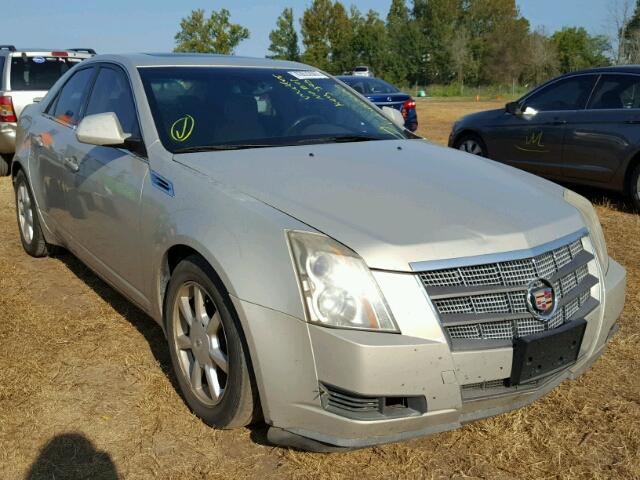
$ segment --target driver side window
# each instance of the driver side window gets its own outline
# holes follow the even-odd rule
[[[530,107],[538,111],[555,111],[578,110],[584,109],[594,86],[597,76],[595,75],[582,75],[557,81],[535,93],[525,100],[523,108]]]
[[[88,115],[111,112],[115,113],[121,125],[124,132],[131,134],[132,138],[140,138],[140,133],[135,106],[129,83],[124,73],[114,68],[108,67],[101,67],[97,77],[86,109],[85,116]]]

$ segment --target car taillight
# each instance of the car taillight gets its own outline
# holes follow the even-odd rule
[[[55,52],[51,52],[51,55],[55,57],[67,57],[69,56],[68,52],[62,51],[53,51]]]
[[[0,122],[17,122],[17,117],[13,105],[12,98],[9,96],[0,96]]]
[[[404,110],[412,109],[416,108],[416,102],[413,100],[408,100],[404,102],[403,107]]]

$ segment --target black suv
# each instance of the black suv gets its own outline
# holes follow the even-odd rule
[[[449,146],[472,153],[488,157],[551,179],[600,187],[623,192],[631,197],[636,208],[640,209],[640,66],[617,66],[573,72],[554,79],[533,90],[516,102],[508,103],[504,109],[486,111],[466,116],[455,123],[449,139]]]

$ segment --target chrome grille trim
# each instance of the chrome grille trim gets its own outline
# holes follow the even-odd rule
[[[583,247],[584,231],[580,237],[569,236],[564,244],[553,243],[553,248],[549,250],[531,249],[537,253],[533,257],[510,259],[501,255],[502,260],[495,263],[452,267],[421,272],[417,274],[438,313],[443,327],[451,340],[453,349],[495,348],[512,344],[513,339],[556,328],[571,320],[585,316],[599,304],[591,295],[591,288],[598,284],[598,279],[589,273],[589,264],[595,257]],[[538,320],[527,310],[526,299],[528,284],[542,277],[553,284],[559,306],[554,316],[547,322]]]
[[[409,265],[413,272],[420,272],[451,269],[457,267],[492,264],[507,261],[514,261],[531,258],[543,253],[571,243],[588,235],[588,230],[585,228],[550,242],[531,248],[495,254],[489,254],[467,257],[462,257],[440,260],[435,260],[416,262],[411,262]]]

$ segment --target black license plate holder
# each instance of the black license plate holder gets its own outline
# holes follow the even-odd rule
[[[579,353],[587,323],[584,319],[577,319],[553,330],[543,332],[520,338],[514,339],[512,371],[509,385],[517,385],[535,380],[563,369],[576,362]]]

